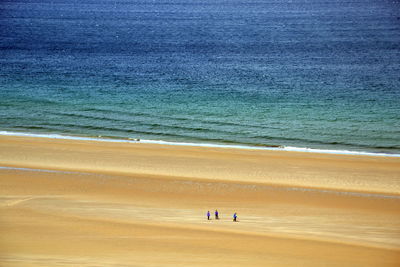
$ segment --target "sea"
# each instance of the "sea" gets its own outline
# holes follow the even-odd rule
[[[400,156],[400,1],[394,0],[123,0],[1,0],[0,5],[0,135],[19,135],[126,142],[138,142],[265,149]]]

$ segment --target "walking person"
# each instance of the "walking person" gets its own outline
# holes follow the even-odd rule
[[[218,220],[219,218],[219,214],[218,210],[215,210],[215,219]]]
[[[237,215],[236,211],[233,215],[233,221],[236,222],[237,220]]]
[[[208,211],[207,214],[207,219],[210,220],[210,211]]]

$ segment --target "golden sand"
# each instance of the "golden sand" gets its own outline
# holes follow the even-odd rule
[[[400,159],[396,158],[232,149],[167,146],[159,145],[67,140],[1,136],[0,141],[0,166],[9,168],[0,168],[0,266],[280,266],[400,266]],[[220,212],[220,220],[206,220],[206,213],[209,209],[213,216],[215,208]],[[238,212],[238,222],[231,221],[233,212]]]

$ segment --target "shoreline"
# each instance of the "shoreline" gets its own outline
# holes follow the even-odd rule
[[[106,142],[94,140],[66,139],[0,135],[0,147],[4,147],[0,154],[0,166],[9,167],[84,172],[117,173],[125,175],[134,174],[153,176],[174,177],[181,179],[208,181],[221,181],[272,186],[297,189],[304,191],[313,190],[336,192],[347,192],[355,194],[368,194],[388,196],[400,196],[400,160],[395,157],[388,157],[357,155],[349,155],[297,152],[212,147],[178,146],[137,142]],[[100,157],[101,153],[105,153],[106,157]]]
[[[96,137],[74,136],[59,134],[40,134],[20,132],[0,131],[0,136],[7,136],[26,137],[56,139],[75,140],[88,141],[107,142],[116,143],[137,143],[161,145],[176,146],[198,147],[211,148],[221,148],[234,149],[255,150],[280,151],[290,152],[311,153],[323,154],[344,155],[383,157],[400,157],[400,154],[395,154],[375,152],[345,150],[325,149],[310,148],[304,147],[282,146],[268,146],[246,145],[237,144],[235,145],[229,145],[205,143],[183,142],[178,142],[159,140],[152,140],[128,138],[123,139],[102,137],[103,136]]]

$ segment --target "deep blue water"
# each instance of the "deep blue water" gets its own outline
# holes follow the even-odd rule
[[[110,137],[225,144],[242,144],[256,146],[287,146],[392,153],[400,154],[400,1],[358,0],[354,1],[300,0],[208,0],[202,1],[96,0],[10,0],[0,2],[0,131]]]

